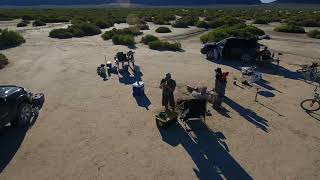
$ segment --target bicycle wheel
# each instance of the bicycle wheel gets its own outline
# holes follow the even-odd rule
[[[303,101],[302,101],[300,105],[302,109],[304,109],[306,111],[311,111],[309,112],[318,111],[320,108],[320,102],[316,100],[312,99],[307,99]]]

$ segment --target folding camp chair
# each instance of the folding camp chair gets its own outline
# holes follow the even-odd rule
[[[197,120],[203,120],[205,124],[206,115],[207,109],[206,111],[207,101],[204,99],[192,99],[184,102],[182,110],[182,114],[181,119],[186,127],[187,122]]]

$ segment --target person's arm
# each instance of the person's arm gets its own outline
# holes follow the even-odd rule
[[[160,84],[159,88],[162,89],[165,85],[165,80],[163,78],[160,83]]]

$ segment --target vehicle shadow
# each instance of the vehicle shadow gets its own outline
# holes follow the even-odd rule
[[[214,132],[209,129],[202,121],[197,121],[197,123],[201,123],[201,125],[207,128],[200,128],[206,130],[193,131],[192,135],[183,128],[179,122],[172,124],[169,128],[165,129],[159,128],[160,133],[163,141],[170,145],[174,147],[180,145],[182,146],[192,159],[196,167],[192,168],[197,177],[202,180],[213,179],[236,179],[249,180],[253,179],[229,153],[229,150],[226,144],[223,140],[225,139],[224,135],[220,132]]]
[[[29,125],[29,126],[21,128],[16,128],[9,126],[3,127],[5,128],[0,129],[0,174],[3,172],[6,167],[10,162],[18,151],[25,138],[27,131],[35,124],[38,117],[38,112],[36,112]]]
[[[227,97],[224,97],[223,102],[239,113],[240,117],[241,116],[254,125],[262,130],[267,133],[268,131],[268,121],[264,118],[260,116],[254,112],[250,109],[248,109],[242,106],[236,102],[231,99]]]
[[[257,66],[257,71],[267,74],[279,76],[289,79],[295,80],[299,80],[303,79],[303,76],[299,73],[285,68],[279,65],[280,66],[273,64],[268,64],[270,65],[261,66]],[[244,64],[239,61],[241,60],[220,60],[218,61],[211,61],[211,62],[224,65],[229,66],[240,71],[241,71],[241,67],[255,65],[253,64]],[[270,87],[269,86],[269,90],[274,88]],[[266,89],[268,89],[267,87],[266,85]]]

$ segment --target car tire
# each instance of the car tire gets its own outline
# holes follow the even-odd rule
[[[32,106],[28,103],[24,102],[20,104],[17,111],[17,117],[15,121],[13,121],[12,125],[16,127],[23,127],[27,126],[30,122],[32,117]]]

